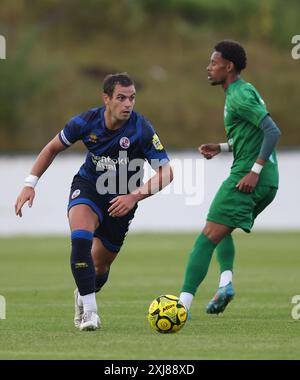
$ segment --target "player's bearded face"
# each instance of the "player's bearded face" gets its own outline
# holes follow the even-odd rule
[[[135,100],[136,92],[135,88],[133,85],[126,87],[116,84],[114,92],[111,98],[108,97],[105,102],[106,107],[109,111],[111,115],[114,119],[122,121],[123,120],[128,120],[130,117],[133,110],[135,104]]]
[[[214,51],[211,57],[210,63],[207,67],[208,77],[208,81],[209,81],[211,85],[217,85],[225,83],[228,73],[228,69],[227,71],[229,61],[225,60],[222,56],[220,52],[218,52]]]

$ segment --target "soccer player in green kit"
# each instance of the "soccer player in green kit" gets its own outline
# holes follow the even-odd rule
[[[219,144],[204,144],[199,147],[200,153],[208,160],[223,151],[232,151],[234,158],[229,177],[223,182],[212,203],[209,210],[205,227],[195,243],[187,264],[183,286],[180,295],[180,299],[189,311],[196,292],[207,273],[213,253],[215,249],[221,273],[219,287],[213,299],[208,303],[206,311],[210,314],[217,314],[223,312],[234,296],[234,291],[232,283],[232,274],[235,251],[232,233],[234,229],[240,228],[249,233],[254,223],[255,218],[274,200],[278,187],[278,170],[275,147],[280,135],[280,131],[270,116],[261,97],[253,85],[244,81],[240,76],[241,71],[246,67],[247,60],[244,48],[238,42],[226,40],[220,42],[215,46],[207,69],[210,85],[221,85],[225,92],[224,122],[228,142]]]

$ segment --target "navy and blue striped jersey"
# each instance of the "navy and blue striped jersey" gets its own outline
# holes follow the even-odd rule
[[[125,193],[129,192],[127,186],[131,177],[138,173],[141,173],[144,160],[147,160],[155,170],[169,161],[168,156],[152,126],[148,120],[138,113],[132,112],[129,120],[120,128],[116,130],[106,129],[104,115],[105,107],[92,109],[74,117],[67,123],[65,127],[59,134],[60,141],[68,147],[80,139],[83,142],[88,151],[85,162],[81,167],[78,174],[95,185],[101,176],[115,177],[117,185],[115,193]],[[121,171],[126,181],[118,181]],[[137,181],[136,187],[140,186],[141,181]]]

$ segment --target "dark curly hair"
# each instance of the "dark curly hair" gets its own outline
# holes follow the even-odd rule
[[[128,87],[135,84],[131,78],[130,78],[126,72],[121,73],[111,74],[110,74],[105,77],[103,83],[103,92],[109,96],[111,99],[114,92],[116,84],[122,85],[120,86],[124,87]]]
[[[231,40],[223,40],[215,45],[214,50],[221,53],[222,57],[227,60],[233,62],[238,73],[245,69],[247,64],[247,60],[246,53],[244,49],[238,42]]]

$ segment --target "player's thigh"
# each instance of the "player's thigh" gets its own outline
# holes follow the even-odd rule
[[[97,274],[100,275],[105,273],[109,270],[110,266],[117,256],[119,254],[112,252],[105,247],[100,239],[96,237],[95,236],[93,240],[92,251],[92,255],[95,268]]]
[[[69,223],[71,231],[79,229],[87,230],[93,232],[94,232],[96,228],[97,228],[99,223],[98,216],[91,208],[90,206],[83,204],[79,204],[74,206],[69,210],[68,215]]]
[[[243,193],[236,188],[236,180],[229,178],[224,181],[213,200],[208,213],[207,220],[208,221],[227,226],[233,229],[236,228],[240,228],[248,232],[250,232],[253,222],[253,211],[256,204],[252,193]]]
[[[134,217],[134,212],[135,214],[136,207],[124,216],[120,217],[114,217],[116,218],[111,217],[105,212],[103,220],[93,235],[99,238],[105,248],[110,251],[114,253],[118,253],[122,247],[128,231],[131,222]]]

